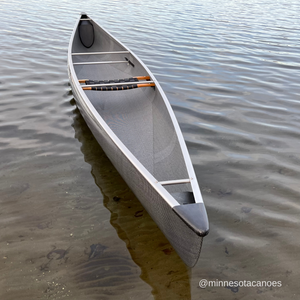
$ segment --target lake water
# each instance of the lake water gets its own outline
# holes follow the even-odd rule
[[[69,1],[1,0],[0,5],[0,71],[0,299],[148,299],[299,299],[300,257],[300,54],[300,1],[271,0],[141,1]],[[149,67],[161,84],[175,112],[191,155],[210,221],[210,233],[205,239],[198,264],[192,269],[187,268],[113,167],[93,137],[75,105],[67,74],[67,49],[73,27],[81,11],[86,12],[138,55]],[[214,280],[281,281],[281,287],[208,287],[202,290],[198,284],[201,279]]]

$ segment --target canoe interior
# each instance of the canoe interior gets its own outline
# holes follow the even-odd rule
[[[162,96],[157,87],[144,87],[130,90],[118,91],[84,91],[99,114],[122,142],[158,181],[164,181],[182,179],[188,179],[189,177],[182,152],[174,126]],[[112,64],[78,65],[73,65],[78,79],[102,80],[117,79],[121,79],[138,76],[145,76],[149,75],[144,67],[129,53],[124,54],[86,55],[72,55],[73,62],[124,61],[126,56],[135,66],[126,63]],[[79,38],[78,29],[75,34],[71,53],[101,52],[128,51],[126,49],[96,24],[92,21],[94,28],[95,35],[94,44],[89,48],[84,47]],[[164,186],[168,191],[174,195],[178,202],[184,202],[188,197],[183,196],[189,192],[193,192],[190,183],[169,185]],[[188,201],[193,203],[193,199]]]

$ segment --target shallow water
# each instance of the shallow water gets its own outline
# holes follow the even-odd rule
[[[0,299],[11,299],[140,299],[298,299],[300,228],[300,113],[300,34],[299,2],[258,0],[248,1],[157,1],[90,1],[83,5],[82,1],[4,1],[0,2],[1,69],[0,76],[0,233]],[[191,270],[185,266],[152,220],[118,174],[94,139],[76,107],[69,84],[67,72],[67,48],[73,27],[81,10],[86,12],[136,53],[150,68],[164,88],[180,124],[195,168],[209,217],[210,233],[205,239],[199,263]],[[282,281],[282,287],[199,288],[199,280]]]

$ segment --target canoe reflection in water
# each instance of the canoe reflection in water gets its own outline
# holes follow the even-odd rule
[[[90,289],[106,286],[118,290],[128,278],[131,269],[138,265],[141,270],[141,278],[152,287],[152,293],[155,299],[191,299],[189,268],[183,262],[154,222],[120,176],[107,157],[87,126],[78,109],[74,109],[74,126],[76,138],[82,143],[81,151],[83,152],[85,161],[92,166],[91,172],[104,197],[103,204],[111,212],[110,223],[115,229],[118,235],[125,243],[133,261],[129,261],[121,255],[119,257],[105,245],[105,241],[99,236],[99,242],[89,246],[89,260],[78,266],[76,279],[79,288]],[[109,268],[109,272],[100,271]],[[132,291],[133,299],[136,292]]]

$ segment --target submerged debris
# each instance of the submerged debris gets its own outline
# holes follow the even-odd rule
[[[102,254],[107,247],[101,244],[92,244],[90,247],[91,251],[89,255],[89,259],[95,258],[96,257],[102,255]]]

